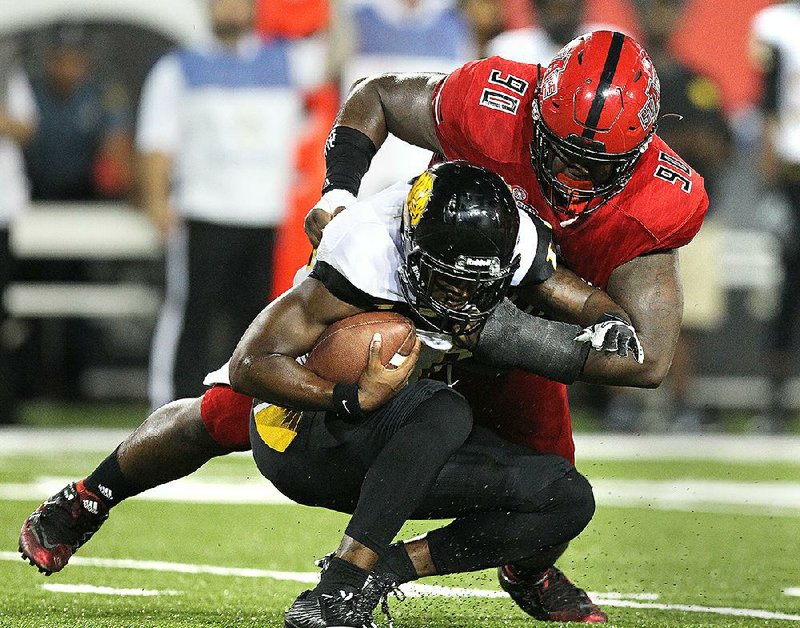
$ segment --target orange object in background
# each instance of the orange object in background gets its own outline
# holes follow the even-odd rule
[[[273,286],[270,298],[274,298],[291,287],[294,275],[298,268],[307,262],[311,251],[311,247],[305,234],[303,226],[305,215],[319,199],[325,175],[325,167],[323,151],[324,144],[336,116],[339,105],[339,94],[336,86],[330,83],[308,94],[306,104],[311,116],[305,135],[298,140],[296,156],[297,180],[290,193],[288,211],[278,233],[273,264]]]
[[[335,85],[329,83],[306,95],[306,106],[309,118],[305,133],[297,142],[295,157],[295,180],[287,199],[288,207],[286,216],[278,231],[273,264],[272,299],[290,288],[297,269],[308,261],[311,247],[305,235],[303,223],[306,213],[320,197],[325,171],[323,150],[325,141],[334,121],[339,105],[339,94]],[[257,0],[255,9],[256,31],[262,35],[289,38],[303,38],[325,30],[330,22],[329,0]]]
[[[677,57],[695,71],[710,76],[720,86],[725,109],[728,115],[757,102],[761,89],[758,74],[748,56],[749,39],[752,20],[756,12],[776,2],[768,0],[739,0],[735,3],[728,0],[690,0],[686,5],[683,23],[672,43],[672,47]]]
[[[256,4],[256,29],[260,34],[292,38],[305,37],[325,29],[329,21],[329,5],[328,0],[258,0]]]

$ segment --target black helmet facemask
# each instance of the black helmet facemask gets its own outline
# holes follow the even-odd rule
[[[417,178],[404,207],[403,232],[404,261],[398,270],[401,288],[411,309],[435,331],[446,334],[465,335],[477,333],[506,294],[520,261],[514,252],[519,226],[519,216],[510,191],[500,177],[483,169],[460,162],[450,162],[434,167]]]

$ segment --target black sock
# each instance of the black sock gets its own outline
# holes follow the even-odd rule
[[[329,566],[323,572],[319,584],[315,587],[314,592],[318,594],[334,594],[339,591],[358,591],[362,589],[368,576],[369,572],[349,562],[334,556],[330,560]]]
[[[388,574],[400,584],[412,581],[419,578],[416,569],[407,552],[403,542],[399,542],[388,547],[374,567],[373,571],[380,574]]]
[[[110,509],[125,499],[142,492],[124,476],[120,468],[117,456],[118,450],[114,450],[83,482],[84,486],[102,500],[103,504]]]

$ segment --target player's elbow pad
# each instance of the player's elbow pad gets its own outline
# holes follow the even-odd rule
[[[573,383],[580,374],[590,349],[587,344],[575,342],[575,337],[582,330],[577,326],[550,320],[524,313],[506,298],[492,313],[482,331],[473,355],[479,361],[504,369],[520,369],[567,384]]]

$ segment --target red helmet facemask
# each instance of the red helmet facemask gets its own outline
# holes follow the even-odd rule
[[[533,122],[532,163],[546,200],[555,210],[572,218],[591,213],[624,188],[630,179],[635,165],[649,144],[655,131],[660,99],[660,84],[651,60],[635,40],[619,32],[598,31],[577,37],[561,50],[544,71],[532,107]]]

